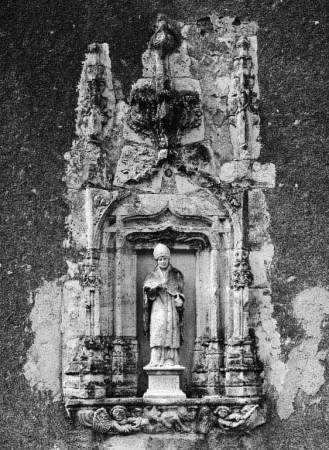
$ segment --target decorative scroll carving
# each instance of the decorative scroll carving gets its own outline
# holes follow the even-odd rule
[[[208,237],[205,234],[196,232],[183,232],[174,230],[172,227],[168,227],[164,230],[160,230],[155,232],[144,232],[146,233],[138,232],[132,233],[127,236],[127,240],[132,243],[137,244],[147,243],[149,244],[160,241],[169,247],[173,247],[176,243],[188,244],[190,248],[201,249],[209,248],[210,244]]]
[[[78,415],[79,421],[82,425],[89,428],[93,428],[96,433],[105,434],[133,434],[139,432],[153,434],[171,432],[181,432],[185,433],[194,432],[201,434],[208,434],[211,429],[219,429],[220,432],[226,434],[234,432],[245,432],[264,422],[264,411],[259,412],[259,405],[251,405],[229,406],[222,405],[215,407],[211,407],[207,405],[201,406],[160,406],[130,407],[128,408],[122,405],[116,405],[108,411],[103,407],[95,410],[79,411]]]
[[[129,227],[134,226],[141,226],[146,227],[150,222],[150,220],[155,220],[163,222],[167,220],[173,221],[175,218],[177,221],[177,223],[182,225],[188,221],[189,221],[190,226],[197,227],[211,227],[213,221],[209,218],[197,215],[186,215],[180,214],[172,210],[168,202],[167,205],[160,211],[155,214],[129,216],[122,219],[123,223]]]
[[[253,282],[253,277],[250,266],[249,262],[248,251],[242,250],[236,253],[236,257],[234,265],[234,270],[232,274],[232,284],[235,289],[240,289],[246,287],[250,287]]]

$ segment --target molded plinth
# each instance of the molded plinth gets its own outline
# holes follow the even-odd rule
[[[180,377],[186,367],[178,365],[173,366],[165,366],[161,367],[145,366],[144,369],[148,375],[148,389],[145,393],[143,397],[146,398],[152,398],[156,399],[164,398],[168,398],[185,399],[186,397],[185,393],[180,389]]]

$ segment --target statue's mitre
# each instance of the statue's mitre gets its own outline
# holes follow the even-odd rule
[[[160,243],[154,249],[153,255],[156,260],[160,257],[163,256],[170,258],[170,252],[169,248],[165,245]]]

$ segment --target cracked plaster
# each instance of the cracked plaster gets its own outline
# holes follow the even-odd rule
[[[285,370],[285,374],[277,403],[277,410],[278,414],[281,419],[288,419],[294,411],[294,401],[299,390],[310,396],[315,396],[325,381],[324,375],[325,369],[324,361],[328,353],[328,349],[319,350],[319,345],[322,338],[325,315],[329,313],[329,293],[326,289],[315,287],[303,291],[293,300],[293,308],[297,319],[304,329],[306,335],[305,339],[290,352]]]
[[[35,334],[34,342],[27,354],[27,361],[24,367],[24,373],[32,389],[36,389],[40,391],[50,390],[55,400],[61,399],[61,384],[60,380],[61,374],[61,317],[62,295],[62,285],[54,280],[53,282],[45,282],[35,293],[35,303],[31,313],[30,318],[32,325],[32,330]]]

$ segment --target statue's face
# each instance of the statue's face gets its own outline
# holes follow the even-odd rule
[[[160,256],[157,261],[158,262],[158,266],[162,269],[167,269],[167,268],[169,264],[169,258],[165,256]]]

